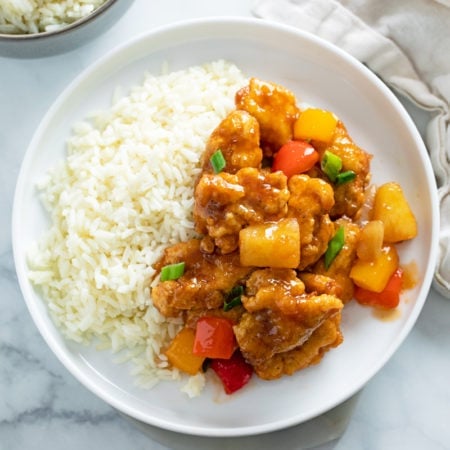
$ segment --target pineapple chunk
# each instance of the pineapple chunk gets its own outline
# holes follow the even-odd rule
[[[307,109],[302,112],[294,124],[294,139],[311,140],[315,140],[327,144],[331,142],[337,123],[337,119],[331,112],[320,109]]]
[[[384,238],[384,225],[382,221],[378,220],[373,220],[366,223],[359,234],[359,239],[357,244],[356,251],[358,258],[365,261],[371,261],[376,259],[380,254],[383,246]]]
[[[350,277],[357,286],[375,292],[379,292],[383,291],[392,275],[397,269],[399,265],[399,258],[396,250],[393,245],[387,245],[382,248],[382,250],[377,258],[371,261],[366,261],[359,259],[356,260],[350,272]]]
[[[389,182],[379,187],[376,192],[372,212],[372,220],[381,220],[384,224],[384,242],[389,243],[395,243],[414,238],[417,234],[417,223],[414,215],[405,197],[401,187],[397,182]]]
[[[289,218],[275,222],[252,225],[241,230],[239,234],[240,262],[242,266],[270,267],[279,268],[297,268],[300,262],[300,231],[298,221],[294,218]]]

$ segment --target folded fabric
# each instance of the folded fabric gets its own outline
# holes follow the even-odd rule
[[[427,125],[423,135],[437,180],[441,217],[439,254],[433,284],[440,293],[450,299],[450,114],[449,110],[450,94],[450,14],[450,0],[343,0],[259,0],[254,5],[253,12],[256,16],[292,25],[317,35],[335,44],[364,63],[398,94],[407,98],[418,108],[427,114]]]

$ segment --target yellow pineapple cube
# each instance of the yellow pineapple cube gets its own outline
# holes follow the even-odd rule
[[[241,230],[239,234],[240,262],[242,266],[270,267],[279,268],[296,268],[300,262],[300,231],[298,221],[294,218],[283,219],[278,222],[263,223],[249,226]]]
[[[382,221],[378,220],[374,220],[367,222],[361,230],[359,235],[359,239],[357,244],[356,251],[358,258],[362,260],[369,261],[376,259],[380,255],[384,241],[384,225]]]
[[[417,223],[414,215],[400,185],[395,182],[388,182],[377,189],[372,210],[372,220],[381,220],[384,224],[384,242],[389,243],[395,243],[414,238],[417,234]]]
[[[357,286],[375,292],[379,292],[383,291],[392,275],[397,269],[399,265],[399,258],[396,250],[393,245],[386,245],[383,248],[378,257],[373,260],[365,260],[357,259],[354,264],[350,272],[350,277]]]

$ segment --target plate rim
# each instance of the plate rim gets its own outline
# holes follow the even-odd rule
[[[12,220],[12,246],[15,266],[21,291],[31,316],[40,333],[53,353],[71,374],[85,387],[110,405],[130,416],[144,422],[167,430],[201,436],[225,437],[254,435],[278,430],[302,423],[328,411],[352,396],[364,386],[386,363],[400,346],[413,327],[422,309],[432,282],[434,267],[428,265],[417,298],[421,300],[408,318],[395,342],[360,384],[338,396],[333,401],[304,417],[294,416],[289,420],[283,419],[259,426],[245,426],[238,428],[213,428],[171,423],[155,417],[150,418],[106,394],[90,378],[85,376],[61,349],[54,337],[45,330],[40,313],[31,295],[33,291],[24,271],[23,263],[26,258],[20,254],[20,238],[17,234],[20,209],[18,205],[23,195],[24,177],[33,155],[33,149],[39,141],[51,119],[70,97],[80,84],[115,58],[137,45],[143,40],[155,40],[160,36],[175,32],[187,35],[191,29],[195,32],[199,27],[232,27],[238,25],[242,27],[248,26],[263,29],[270,28],[276,32],[291,34],[333,52],[343,59],[376,85],[388,99],[402,119],[417,142],[427,175],[431,175],[433,171],[422,139],[410,116],[389,88],[372,72],[358,60],[335,45],[306,31],[291,26],[254,18],[230,17],[209,17],[179,21],[143,32],[112,49],[102,57],[90,64],[76,76],[58,96],[42,118],[28,146],[19,171],[14,194]],[[432,245],[429,252],[430,260],[437,258],[439,219],[437,189],[431,189],[431,177],[427,176],[430,181],[432,223]]]

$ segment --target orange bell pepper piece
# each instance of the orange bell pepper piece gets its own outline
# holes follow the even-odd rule
[[[172,365],[180,370],[189,374],[194,375],[199,372],[205,359],[205,357],[193,354],[193,346],[195,338],[195,332],[192,328],[185,327],[177,334],[166,351],[165,354]]]
[[[197,325],[193,347],[193,354],[201,357],[214,358],[229,359],[232,355],[236,347],[236,343],[231,321],[225,318],[210,316],[206,316],[201,318],[197,321]]]
[[[272,167],[272,171],[282,171],[288,178],[294,175],[306,172],[312,168],[319,160],[319,154],[308,142],[300,140],[290,140],[279,149],[274,158]]]
[[[337,125],[337,120],[333,113],[321,109],[311,108],[302,112],[294,124],[294,139],[315,140],[327,144],[331,142]]]

